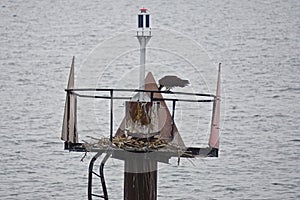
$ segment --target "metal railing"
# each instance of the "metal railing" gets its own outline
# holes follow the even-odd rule
[[[216,96],[212,94],[204,93],[177,92],[169,91],[151,90],[129,89],[120,89],[98,88],[75,88],[73,89],[65,89],[68,96],[74,95],[76,100],[77,97],[84,98],[89,98],[106,99],[110,100],[110,140],[112,143],[113,133],[113,121],[114,117],[113,114],[113,110],[114,100],[128,100],[132,99],[132,94],[125,96],[115,95],[121,92],[126,93],[139,93],[141,92],[146,93],[149,95],[151,103],[154,101],[168,101],[172,102],[172,112],[171,116],[172,120],[172,124],[174,124],[174,119],[176,106],[176,102],[190,102],[194,103],[205,102],[215,102]],[[164,97],[160,98],[154,97],[157,93],[161,94],[168,95],[187,96],[185,98],[177,98],[173,97],[165,98]],[[107,94],[100,95],[95,93],[99,93],[101,92],[107,92]],[[81,94],[85,92],[94,92],[94,94]],[[186,98],[193,96],[197,99]],[[75,105],[75,113],[77,109],[77,105]],[[68,135],[70,134],[68,129]],[[199,97],[202,98],[203,99],[199,99]],[[74,102],[77,104],[77,101]],[[70,109],[67,110],[70,112]],[[69,112],[68,115],[69,117]]]

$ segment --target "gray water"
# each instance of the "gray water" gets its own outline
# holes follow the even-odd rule
[[[222,70],[223,94],[225,101],[221,134],[220,157],[215,159],[182,160],[179,167],[175,161],[169,165],[160,165],[157,199],[300,199],[300,172],[299,168],[300,126],[300,80],[300,4],[298,0],[277,1],[273,0],[259,1],[137,1],[133,2],[123,1],[117,2],[105,1],[16,1],[2,0],[0,4],[0,64],[1,68],[0,81],[0,111],[1,115],[0,128],[1,141],[0,184],[0,199],[86,199],[87,187],[87,166],[92,154],[88,154],[87,158],[80,162],[83,154],[65,152],[60,137],[66,85],[72,56],[76,56],[76,66],[83,65],[90,52],[99,44],[113,35],[132,29],[136,26],[135,16],[139,7],[145,6],[150,9],[153,19],[153,27],[177,31],[201,45],[213,63],[222,62]],[[111,160],[106,167],[107,184],[111,199],[122,199],[122,163]],[[76,73],[77,78],[89,78]]]

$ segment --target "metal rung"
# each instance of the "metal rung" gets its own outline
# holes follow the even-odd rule
[[[102,195],[92,194],[92,196],[103,198],[106,198]]]
[[[100,178],[102,177],[102,176],[93,171],[92,173]]]

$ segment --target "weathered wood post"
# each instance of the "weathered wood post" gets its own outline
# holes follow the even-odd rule
[[[157,151],[151,151],[146,152],[142,150],[138,152],[124,151],[114,152],[112,157],[122,160],[124,160],[124,200],[157,200],[157,184],[158,166],[158,162],[168,163],[170,158],[174,155]],[[157,110],[158,131],[153,130],[158,133],[158,138],[165,139],[167,142],[172,136],[176,138],[176,143],[180,146],[184,146],[183,140],[179,134],[176,124],[171,125],[172,123],[172,117],[169,111],[165,102],[161,100],[159,103],[160,106]],[[158,91],[158,87],[152,73],[148,73],[146,78],[144,81],[145,86],[145,90],[152,91]],[[130,114],[126,111],[126,115],[116,133],[116,136],[119,137],[125,134],[126,127],[126,121]],[[153,93],[151,94],[145,94],[150,98],[163,99],[162,95],[159,93]],[[156,119],[152,118],[152,122]],[[152,102],[154,104],[158,102]],[[152,130],[148,132],[154,132]],[[153,127],[153,124],[150,126]]]
[[[133,158],[125,159],[124,186],[124,200],[157,200],[157,161],[149,159],[144,159],[139,156],[135,157],[135,159],[133,155]]]

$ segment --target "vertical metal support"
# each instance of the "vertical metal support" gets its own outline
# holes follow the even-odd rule
[[[150,95],[151,107],[153,104],[154,92],[152,91],[151,90]]]
[[[78,142],[77,127],[76,128],[77,124],[77,96],[73,94],[74,96],[74,139],[73,139],[74,141],[72,142],[76,143]]]
[[[68,89],[67,94],[67,142],[69,142],[70,134],[70,100],[71,94],[70,96],[70,92]]]
[[[105,181],[104,174],[104,166],[108,158],[110,157],[111,153],[112,152],[107,152],[106,156],[103,159],[100,165],[100,166],[99,170],[100,174],[101,183],[103,191],[103,198],[106,200],[108,200],[108,194]]]
[[[92,200],[92,195],[93,197],[92,190],[92,180],[93,180],[92,176],[94,172],[93,171],[94,162],[95,162],[102,153],[103,152],[98,152],[91,160],[89,166],[88,181],[88,200]]]
[[[110,141],[112,144],[113,130],[113,91],[111,88],[110,93],[111,100],[110,103]]]
[[[172,141],[174,137],[174,132],[173,134],[174,126],[175,122],[174,121],[175,112],[176,100],[171,101],[173,102],[172,110],[172,114],[171,118],[172,116],[171,127],[171,131],[170,135],[171,135],[170,141]]]

